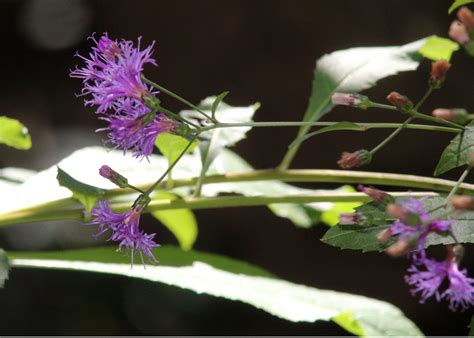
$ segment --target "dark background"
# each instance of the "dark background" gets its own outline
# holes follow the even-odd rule
[[[38,170],[47,168],[77,148],[101,144],[101,135],[93,133],[100,125],[92,111],[73,95],[80,90],[80,81],[68,78],[68,72],[78,60],[72,57],[76,49],[85,54],[90,45],[85,39],[93,32],[108,32],[111,37],[133,39],[141,35],[145,44],[156,40],[155,55],[160,67],[145,70],[148,76],[194,102],[225,90],[232,92],[227,101],[234,105],[247,105],[259,101],[262,105],[255,120],[300,120],[306,108],[315,60],[325,53],[356,46],[399,45],[433,34],[446,37],[451,18],[446,12],[452,0],[268,1],[83,1],[45,0],[13,1],[1,0],[0,21],[2,48],[0,55],[0,113],[22,120],[29,128],[35,146],[27,153],[0,147],[0,165],[22,167]],[[291,323],[271,316],[248,305],[196,294],[185,290],[122,277],[85,273],[31,270],[13,270],[5,289],[0,290],[0,333],[5,334],[100,334],[105,335],[130,334],[344,334],[343,330],[331,323]],[[209,210],[196,212],[200,225],[196,249],[226,255],[256,264],[287,280],[316,287],[355,293],[388,301],[399,307],[428,335],[466,335],[470,314],[453,314],[446,307],[433,301],[421,306],[409,293],[403,278],[408,262],[378,254],[344,251],[325,245],[319,241],[326,228],[323,224],[308,230],[295,228],[289,221],[274,217],[265,207],[244,209]],[[451,135],[406,130],[375,158],[368,170],[430,175]],[[78,237],[92,246],[98,244],[89,238],[94,230],[74,223],[23,225],[0,231],[0,245],[6,249],[58,249],[78,246]],[[379,130],[365,133],[344,132],[324,134],[304,145],[294,161],[294,168],[333,168],[341,151],[374,147],[388,132]],[[278,164],[297,129],[253,130],[235,149],[257,168],[269,168]],[[426,113],[437,107],[473,107],[472,59],[458,51],[452,60],[453,66],[445,87],[424,106]],[[389,91],[397,90],[416,100],[425,92],[430,64],[425,60],[419,70],[382,80],[377,87],[366,92],[373,98],[381,102]],[[324,119],[381,122],[399,122],[406,118],[394,113],[352,110],[339,107]],[[141,222],[158,230],[160,243],[176,243],[172,235],[149,216]],[[473,256],[471,247],[463,264],[472,268]],[[178,110],[180,106],[168,99],[164,99],[168,106]],[[454,170],[447,178],[456,179],[460,173]]]

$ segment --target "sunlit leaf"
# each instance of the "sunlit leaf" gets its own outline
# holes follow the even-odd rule
[[[459,44],[449,39],[436,36],[430,36],[426,41],[419,51],[420,54],[427,58],[435,61],[440,60],[450,60],[452,55],[456,51],[460,49]]]
[[[0,116],[0,144],[5,144],[11,147],[22,150],[26,150],[30,149],[32,145],[30,136],[26,127],[17,120],[9,118],[4,116]]]
[[[295,322],[311,322],[319,320],[328,321],[333,319],[352,334],[387,336],[403,336],[422,335],[418,328],[397,308],[388,303],[366,297],[308,287],[278,279],[262,269],[233,259],[191,251],[185,252],[173,247],[163,247],[155,250],[155,254],[160,264],[147,266],[146,269],[137,265],[131,270],[129,259],[116,253],[113,248],[100,248],[76,251],[8,253],[13,268],[47,268],[112,274],[158,282],[190,290],[200,294],[206,294],[248,304],[280,318]]]
[[[330,226],[336,225],[339,221],[339,215],[342,213],[347,213],[352,212],[358,207],[362,205],[362,203],[354,202],[338,202],[333,204],[330,209],[326,210],[321,213],[321,221],[325,223]],[[337,190],[348,192],[355,192],[356,190],[351,186],[344,186]]]
[[[173,209],[171,210],[164,210],[152,212],[152,215],[156,218],[171,231],[178,241],[182,250],[190,250],[197,238],[198,232],[198,227],[196,219],[192,211],[187,209]],[[163,199],[173,200],[179,197],[174,194],[160,190],[153,198],[154,200]]]
[[[186,148],[190,141],[178,135],[167,133],[160,133],[157,138],[155,144],[163,155],[167,158],[169,163],[174,162],[182,152]],[[191,153],[196,147],[199,142],[195,140],[192,145],[188,148],[187,153]]]
[[[445,149],[441,156],[434,173],[435,176],[438,176],[450,170],[460,166],[465,165],[469,163],[469,154],[474,151],[474,122],[472,122],[467,126],[465,127],[464,132],[457,135],[450,143]]]
[[[451,6],[450,6],[448,10],[448,14],[450,14],[455,10],[460,7],[464,5],[466,5],[474,2],[474,0],[455,0]]]
[[[83,183],[75,179],[59,167],[57,169],[57,178],[59,185],[64,187],[68,189],[72,192],[72,196],[82,204],[83,204],[86,211],[90,211],[93,207],[96,201],[102,197],[105,194],[106,190],[93,186]]]

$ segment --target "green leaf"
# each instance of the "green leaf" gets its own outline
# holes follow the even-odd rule
[[[326,54],[317,61],[313,79],[312,90],[308,108],[304,116],[304,121],[313,121],[317,120],[332,109],[331,97],[336,92],[345,92],[356,93],[373,86],[381,79],[400,72],[414,70],[418,67],[420,59],[417,52],[426,40],[424,39],[406,45],[393,47],[371,47],[353,48],[334,52],[330,54]]]
[[[362,205],[362,203],[356,202],[338,202],[333,204],[331,208],[322,212],[321,217],[321,221],[325,223],[330,226],[336,225],[339,221],[339,215],[342,213],[346,213],[353,212],[358,207]],[[357,192],[352,186],[344,186],[337,190],[340,190],[346,192]]]
[[[57,178],[59,185],[64,187],[68,189],[72,192],[74,198],[80,202],[84,207],[86,211],[90,211],[93,207],[96,201],[105,194],[106,190],[93,186],[83,183],[75,179],[59,167],[57,167]]]
[[[157,138],[155,144],[162,154],[167,158],[169,163],[173,163],[187,146],[190,141],[180,136],[169,133],[160,133]],[[196,139],[186,152],[188,153],[193,152],[199,142]]]
[[[152,215],[156,218],[173,233],[180,245],[181,249],[186,250],[191,250],[197,238],[198,232],[198,227],[196,219],[192,211],[188,209],[175,209],[171,210],[165,210],[152,212]],[[160,190],[152,199],[164,199],[173,200],[179,197],[174,194]]]
[[[26,127],[17,120],[9,118],[5,116],[0,116],[0,143],[5,144],[11,147],[22,150],[26,150],[30,149],[32,145],[30,136]]]
[[[339,314],[339,315],[332,318],[333,321],[346,330],[351,333],[358,336],[364,336],[365,334],[359,323],[355,318],[353,312],[349,311],[345,312],[343,312]]]
[[[0,249],[0,288],[3,288],[6,280],[8,279],[9,268],[9,264],[7,256],[4,250]]]
[[[450,6],[448,10],[448,14],[450,14],[455,10],[460,7],[464,5],[466,5],[474,2],[474,0],[455,0],[451,6]]]
[[[420,48],[419,53],[423,55],[424,57],[435,61],[440,60],[450,60],[452,55],[455,51],[459,50],[459,44],[449,39],[436,36],[430,36],[426,41],[424,45]]]
[[[379,232],[389,227],[393,221],[388,219],[383,208],[373,202],[371,202],[355,209],[369,218],[366,225],[344,225],[338,224],[327,231],[321,240],[325,243],[343,249],[362,250],[363,252],[376,251],[382,251],[393,242],[384,243],[380,243],[377,238]],[[474,212],[466,212],[458,215],[454,215],[451,219],[453,221],[452,226],[453,233],[460,243],[474,243]],[[432,233],[426,238],[426,248],[432,245],[447,244],[453,244],[455,240],[450,236],[444,236]],[[445,203],[445,198],[436,197],[427,199],[422,202],[425,210],[432,210]],[[432,213],[433,218],[439,217],[443,218],[444,210],[440,209]]]
[[[434,173],[435,176],[438,176],[450,170],[460,166],[465,165],[469,163],[469,155],[474,149],[474,121],[467,126],[466,125],[464,132],[457,135],[450,143],[445,149],[441,156]]]
[[[474,315],[473,315],[470,322],[469,326],[470,330],[469,332],[469,336],[474,336]]]
[[[129,260],[115,252],[115,248],[100,248],[72,251],[8,253],[13,268],[49,268],[112,274],[148,280],[187,289],[200,294],[205,294],[246,303],[280,318],[294,322],[312,322],[318,320],[328,321],[333,319],[353,334],[387,336],[402,336],[423,335],[414,323],[407,319],[399,309],[388,303],[366,297],[326,290],[321,290],[281,280],[262,269],[243,262],[220,256],[192,251],[185,252],[173,247],[162,247],[154,250],[156,257],[160,261],[160,265],[150,265],[145,268],[138,266],[131,269]]]
[[[215,117],[215,114],[219,105],[223,100],[229,93],[229,91],[225,91],[223,92],[217,96],[212,104],[211,109],[212,117]]]

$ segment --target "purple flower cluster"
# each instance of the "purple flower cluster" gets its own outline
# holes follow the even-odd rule
[[[142,79],[142,74],[145,63],[156,65],[156,61],[151,56],[154,43],[140,51],[140,37],[138,41],[138,46],[134,47],[133,41],[123,40],[119,41],[110,39],[106,33],[97,40],[93,35],[91,39],[95,44],[87,57],[77,54],[85,63],[84,67],[72,70],[69,76],[82,79],[84,85],[80,96],[86,96],[85,105],[97,106],[97,113],[101,115],[101,118],[109,123],[108,127],[99,130],[107,131],[108,142],[119,148],[132,151],[135,157],[141,158],[150,156],[153,150],[153,145],[159,133],[174,130],[174,123],[163,114],[157,114],[150,103],[157,102],[152,88],[146,85]]]
[[[143,255],[149,257],[152,261],[157,262],[151,250],[159,245],[153,241],[156,234],[147,234],[139,229],[139,222],[143,207],[137,206],[124,213],[116,213],[112,211],[107,201],[100,201],[98,206],[91,211],[92,221],[88,224],[99,224],[98,232],[96,237],[110,230],[111,234],[109,240],[120,243],[118,250],[124,248],[130,251],[131,255],[132,265],[133,265],[135,255],[138,251],[142,262],[144,265],[144,259]]]
[[[450,302],[449,308],[453,311],[465,311],[474,305],[474,279],[467,277],[467,269],[459,270],[460,255],[456,254],[456,247],[449,245],[447,258],[443,261],[439,261],[428,258],[425,249],[425,240],[430,233],[447,234],[451,233],[451,222],[446,220],[432,220],[420,201],[413,198],[397,201],[396,205],[387,208],[388,212],[399,216],[388,230],[391,236],[398,236],[397,242],[386,250],[395,256],[413,250],[409,255],[413,261],[405,281],[412,287],[411,291],[413,295],[420,293],[420,302],[424,303],[427,299],[434,296],[437,301],[444,299]],[[446,279],[448,283],[444,292],[439,291]],[[402,252],[396,252],[399,248]]]

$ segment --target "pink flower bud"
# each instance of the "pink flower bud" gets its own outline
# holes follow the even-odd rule
[[[459,20],[467,29],[471,29],[474,28],[474,15],[472,11],[468,8],[464,6],[462,7],[461,7],[457,13],[457,16]]]
[[[366,187],[362,185],[358,185],[358,190],[364,193],[370,197],[376,202],[386,205],[393,203],[395,201],[393,196],[384,191],[377,189],[369,187]]]
[[[469,34],[466,27],[460,22],[456,20],[455,19],[450,26],[448,34],[450,38],[462,45],[468,43],[470,39]]]
[[[380,242],[384,243],[388,241],[392,237],[392,233],[390,229],[391,228],[388,228],[378,233],[377,238]]]
[[[435,109],[432,113],[433,116],[441,119],[454,122],[460,124],[465,124],[468,120],[467,111],[463,109],[456,109],[437,108],[439,109]]]
[[[356,212],[352,213],[341,213],[339,216],[339,223],[342,225],[362,225],[365,220],[365,218],[363,214],[359,212]]]
[[[360,98],[356,95],[347,93],[334,93],[332,96],[332,102],[335,106],[336,105],[357,106],[358,105],[362,102]]]
[[[122,188],[125,188],[129,186],[127,178],[121,175],[108,166],[107,165],[103,165],[99,170],[99,174],[113,183]]]
[[[407,112],[411,110],[413,107],[413,103],[405,96],[400,94],[400,93],[393,91],[387,96],[387,100],[393,105],[403,112]]]
[[[385,250],[386,254],[393,257],[400,257],[405,255],[411,251],[412,247],[412,245],[409,240],[405,239],[398,239],[396,242]]]
[[[340,167],[344,169],[347,169],[359,167],[364,165],[370,163],[372,156],[370,152],[364,149],[362,149],[352,153],[348,152],[343,152],[339,161],[337,162]]]
[[[474,199],[472,196],[458,195],[454,195],[449,201],[451,205],[455,210],[460,211],[464,211],[473,210],[474,208]]]
[[[436,84],[440,85],[445,80],[446,76],[447,73],[451,66],[451,64],[446,60],[439,60],[432,63],[430,82],[434,84]]]

